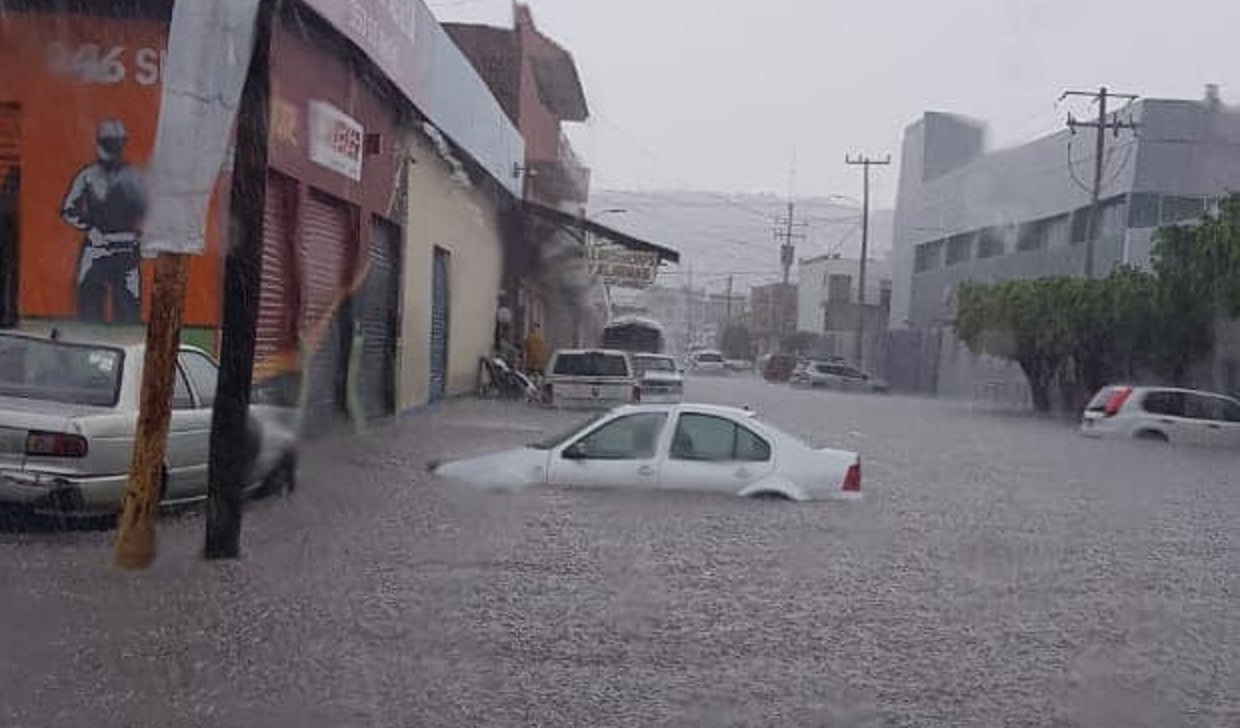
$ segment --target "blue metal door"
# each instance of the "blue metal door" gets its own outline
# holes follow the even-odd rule
[[[429,401],[440,401],[445,397],[447,388],[449,331],[449,252],[436,247],[434,251],[432,278],[432,297],[431,320]]]

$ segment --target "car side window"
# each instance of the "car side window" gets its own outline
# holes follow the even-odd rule
[[[181,367],[177,366],[175,370],[172,400],[172,408],[175,410],[186,410],[193,409],[194,405],[190,390]]]
[[[1222,400],[1222,412],[1224,421],[1234,423],[1240,423],[1240,403],[1230,400]]]
[[[1221,420],[1221,401],[1213,397],[1194,394],[1185,394],[1185,416],[1197,420]]]
[[[682,414],[679,419],[673,440],[671,455],[672,459],[711,462],[750,461],[765,461],[770,459],[770,444],[747,429],[725,418],[699,414]]]
[[[626,460],[649,459],[655,456],[658,440],[666,420],[666,415],[662,413],[641,413],[618,418],[603,425],[566,448],[564,455],[568,459],[591,460]]]
[[[218,380],[218,371],[215,364],[203,355],[195,352],[182,352],[179,356],[180,362],[198,396],[201,408],[209,408],[213,406]]]
[[[1184,396],[1182,392],[1162,391],[1152,391],[1146,395],[1143,404],[1143,408],[1148,413],[1168,416],[1185,417],[1185,409]]]
[[[771,459],[771,449],[766,440],[744,427],[736,426],[736,445],[735,452],[736,460],[751,462],[765,462]]]

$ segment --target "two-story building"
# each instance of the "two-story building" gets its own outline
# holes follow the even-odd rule
[[[1089,231],[1090,193],[1094,163],[1093,131],[1067,129],[1013,148],[987,152],[983,124],[959,116],[931,111],[907,128],[904,138],[895,223],[889,363],[896,365],[888,374],[894,386],[957,396],[975,396],[987,391],[1018,402],[1024,398],[1023,378],[1012,364],[969,355],[952,332],[956,289],[962,281],[988,282],[1053,275],[1083,275]],[[1111,131],[1103,167],[1100,216],[1092,242],[1095,276],[1105,276],[1118,265],[1148,266],[1157,227],[1196,220],[1230,190],[1240,189],[1240,113],[1226,109],[1211,86],[1204,100],[1143,99],[1112,112],[1108,121],[1132,122],[1137,129]]]
[[[584,211],[589,198],[590,172],[574,150],[565,131],[566,124],[585,122],[590,114],[581,78],[571,53],[539,30],[529,6],[515,3],[512,28],[467,24],[445,24],[445,29],[477,69],[526,141],[523,164],[523,213],[516,227],[521,231],[509,249],[504,278],[507,304],[515,310],[515,325],[510,332],[516,342],[531,324],[540,323],[551,347],[597,341],[607,317],[606,298],[599,278],[591,274],[584,256],[585,246],[597,240],[654,252],[663,260],[679,260],[674,251],[640,241],[587,219]]]

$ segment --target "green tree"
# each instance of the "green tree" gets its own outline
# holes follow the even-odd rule
[[[741,324],[732,323],[725,328],[720,336],[719,347],[726,359],[749,359],[752,355],[751,339],[748,328]]]
[[[1020,366],[1028,381],[1034,406],[1039,411],[1049,411],[1051,404],[1051,386],[1070,359],[1075,343],[1072,319],[1061,304],[1073,294],[1071,278],[1042,278],[1009,281],[991,286],[969,283],[962,285],[957,293],[956,332],[974,354],[984,353],[1014,361]]]
[[[1219,272],[1213,269],[1208,242],[1214,227],[1208,221],[1198,226],[1173,226],[1161,228],[1157,233],[1152,259],[1156,279],[1149,362],[1154,371],[1174,383],[1183,383],[1190,367],[1210,352],[1214,342],[1214,322],[1218,312]]]

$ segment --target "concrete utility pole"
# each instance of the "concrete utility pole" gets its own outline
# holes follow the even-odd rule
[[[780,258],[782,270],[782,281],[785,285],[789,283],[791,267],[795,259],[795,240],[802,240],[807,237],[803,231],[807,226],[807,222],[795,222],[795,203],[790,200],[787,204],[787,213],[785,217],[780,217],[775,219],[776,228],[774,236],[777,241],[781,241]]]
[[[231,182],[229,243],[225,263],[220,367],[210,437],[204,555],[207,559],[238,558],[240,550],[243,488],[252,480],[256,453],[249,416],[261,271],[263,224],[267,186],[268,115],[271,30],[280,0],[260,0],[257,10],[253,51],[241,95],[236,130],[236,152]]]
[[[875,166],[886,166],[892,162],[889,153],[881,160],[860,155],[855,158],[846,155],[846,164],[863,166],[863,192],[862,233],[858,288],[858,319],[856,343],[856,360],[859,369],[865,370],[864,354],[866,288],[870,194],[870,167]]]
[[[1131,101],[1140,98],[1136,95],[1112,93],[1104,86],[1096,92],[1074,91],[1064,91],[1059,100],[1072,96],[1081,96],[1094,98],[1098,105],[1098,114],[1096,122],[1083,122],[1076,120],[1070,113],[1066,124],[1074,134],[1078,127],[1091,128],[1095,129],[1095,143],[1094,176],[1085,245],[1084,276],[1089,279],[1094,276],[1094,260],[1095,246],[1099,233],[1101,207],[1100,200],[1106,137],[1105,132],[1109,127],[1117,138],[1121,129],[1136,130],[1136,125],[1131,122],[1120,122],[1117,116],[1111,124],[1107,122],[1108,98],[1119,98]]]

